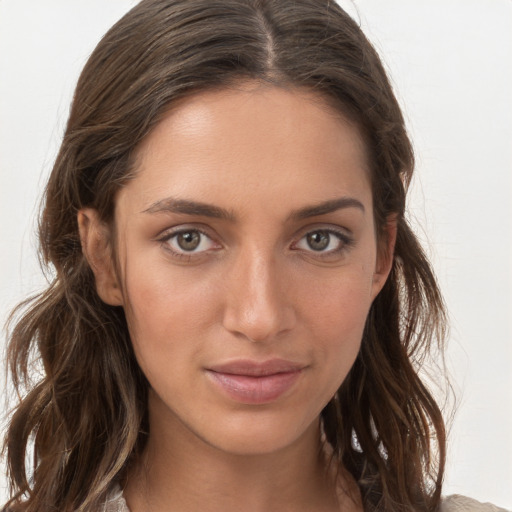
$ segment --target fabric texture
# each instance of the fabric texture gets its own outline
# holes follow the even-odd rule
[[[444,498],[439,512],[512,512],[512,511],[501,508],[489,503],[482,503],[467,497],[459,495],[453,495]],[[122,493],[122,491],[118,486],[105,504],[105,509],[101,512],[130,512]]]
[[[121,488],[117,485],[116,487],[109,497],[105,504],[103,510],[100,512],[130,512],[123,495]]]
[[[503,508],[501,508],[489,503],[482,503],[467,497],[459,495],[453,495],[445,498],[442,503],[440,510],[440,512],[510,512]]]

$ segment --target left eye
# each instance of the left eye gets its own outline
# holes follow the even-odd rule
[[[205,234],[198,230],[183,230],[172,234],[164,240],[169,246],[172,251],[178,253],[196,253],[206,251],[213,248],[215,245],[213,241]]]
[[[325,230],[317,230],[308,233],[299,240],[295,247],[302,250],[324,253],[336,252],[342,250],[348,242],[347,237],[345,237],[341,234],[333,231]]]

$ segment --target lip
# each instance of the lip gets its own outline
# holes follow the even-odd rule
[[[261,362],[250,360],[236,360],[206,368],[206,372],[214,385],[230,398],[238,402],[248,404],[263,404],[273,402],[284,394],[297,382],[306,366],[298,363],[281,359],[274,359]]]

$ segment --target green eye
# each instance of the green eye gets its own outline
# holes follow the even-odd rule
[[[188,256],[199,255],[214,250],[219,249],[219,245],[214,242],[207,234],[198,229],[188,229],[179,229],[167,233],[159,239],[159,240],[167,250],[176,256]]]
[[[329,232],[323,231],[315,231],[317,232],[308,233],[306,236],[306,240],[309,247],[314,251],[324,251],[329,245],[331,241],[332,236]]]
[[[292,247],[311,254],[317,253],[319,257],[324,257],[334,256],[349,248],[354,242],[352,237],[345,233],[334,229],[318,229],[309,232],[302,236]]]
[[[202,236],[199,232],[195,231],[188,231],[186,232],[181,232],[175,236],[176,244],[184,251],[193,251],[197,249],[200,245],[201,241],[201,236]]]

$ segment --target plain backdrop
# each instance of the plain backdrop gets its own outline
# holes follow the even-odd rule
[[[445,492],[465,494],[512,509],[512,92],[512,0],[344,0],[340,2],[358,21],[383,57],[404,110],[417,153],[417,174],[412,193],[410,211],[414,224],[434,263],[450,311],[451,329],[447,359],[458,401],[458,410],[451,431]],[[44,284],[37,263],[34,228],[39,198],[61,139],[77,75],[95,44],[111,24],[136,3],[131,0],[0,0],[0,322],[4,321],[11,306]],[[5,481],[0,479],[0,502],[5,501]]]

